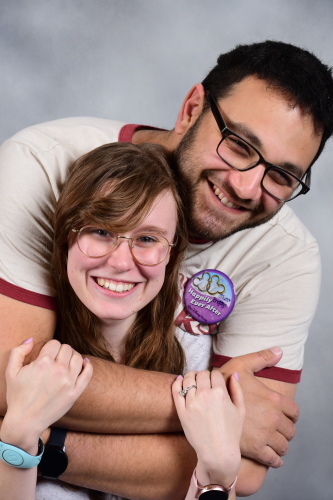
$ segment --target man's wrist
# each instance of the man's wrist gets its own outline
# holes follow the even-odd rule
[[[65,441],[67,433],[66,429],[55,427],[51,427],[48,443],[45,447],[45,451],[39,466],[39,471],[43,477],[50,479],[57,479],[66,471],[68,464],[68,458],[66,452]]]
[[[51,432],[50,428],[48,428],[42,432],[40,436],[44,444],[45,447],[48,444],[50,436],[50,430]]]
[[[50,428],[48,428],[40,434],[42,435],[40,436],[44,444],[44,447],[48,444],[50,436]],[[37,474],[40,478],[41,474],[41,473],[38,468],[37,470]]]

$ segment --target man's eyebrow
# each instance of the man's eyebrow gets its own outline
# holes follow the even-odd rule
[[[306,172],[304,172],[304,169],[294,164],[287,162],[282,162],[281,164],[277,165],[283,168],[289,172],[295,175],[297,178],[302,179],[304,176]]]
[[[245,139],[252,145],[259,149],[262,147],[262,143],[258,137],[245,125],[241,123],[236,123],[228,120],[228,127],[232,131],[238,134]],[[302,179],[305,174],[304,169],[292,163],[288,162],[282,162],[277,165],[291,173],[295,175],[297,178]]]
[[[262,147],[262,143],[258,137],[245,125],[241,123],[237,123],[230,120],[228,120],[228,125],[227,125],[230,130],[240,135],[240,136],[245,138],[250,144],[256,146],[254,147],[260,148]]]

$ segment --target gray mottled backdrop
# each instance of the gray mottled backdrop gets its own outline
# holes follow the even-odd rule
[[[173,126],[181,101],[191,86],[200,80],[214,64],[218,54],[231,48],[238,43],[246,43],[271,38],[297,44],[313,51],[328,64],[333,64],[333,0],[237,0],[233,2],[222,0],[0,0],[0,117],[0,140],[31,124],[69,116],[96,116],[168,127]],[[332,368],[333,342],[331,337],[333,320],[333,269],[332,264],[333,226],[331,220],[333,212],[333,149],[331,141],[315,168],[311,194],[293,203],[294,209],[317,238],[321,249],[324,272],[320,302],[307,345],[305,369],[297,397],[301,410],[301,418],[297,426],[297,435],[281,469],[270,471],[264,486],[253,498],[257,500],[279,500],[283,498],[298,500],[317,498],[333,500]]]

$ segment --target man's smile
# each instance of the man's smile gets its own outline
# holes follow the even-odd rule
[[[220,200],[222,204],[230,208],[238,209],[242,209],[242,207],[231,202],[229,198],[227,197],[225,193],[224,193],[215,185],[213,185],[213,190],[215,194]]]

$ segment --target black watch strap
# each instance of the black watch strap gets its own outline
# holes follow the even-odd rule
[[[42,477],[50,479],[58,479],[61,474],[65,471],[68,465],[68,459],[65,447],[65,439],[68,430],[56,427],[51,427],[51,431],[49,441],[45,448],[44,453],[39,465],[39,470],[42,476]]]
[[[62,428],[55,427],[51,427],[51,431],[49,440],[47,446],[56,446],[61,448],[65,448],[65,440],[67,432],[67,430]]]

